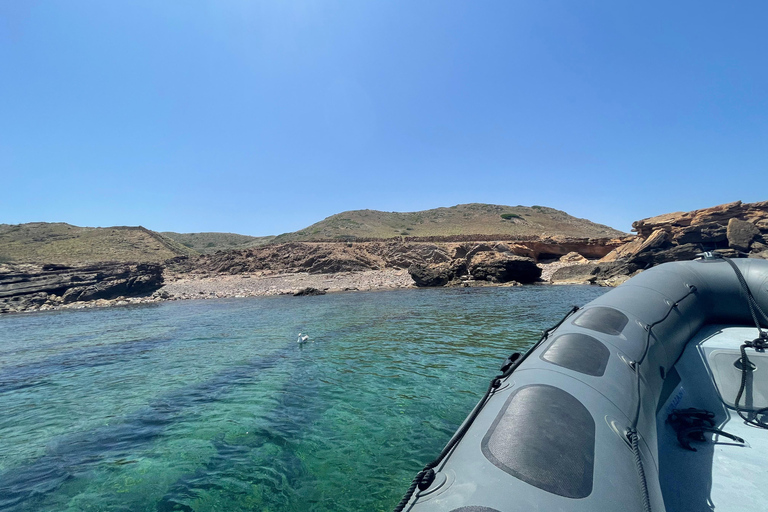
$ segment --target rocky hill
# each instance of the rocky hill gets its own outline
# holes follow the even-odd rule
[[[159,263],[173,257],[197,255],[195,251],[165,236],[142,227],[116,227],[102,228],[80,227],[64,223],[43,223],[39,222],[14,225],[0,224],[0,262],[9,263],[28,263],[78,265],[102,262],[130,262]]]
[[[261,246],[270,242],[276,237],[270,236],[257,237],[230,233],[210,232],[189,233],[161,232],[160,234],[173,240],[201,254],[209,254],[221,250],[244,249]]]
[[[521,236],[539,236],[543,237],[562,236],[581,238],[616,238],[627,234],[607,226],[598,224],[585,219],[576,218],[562,211],[542,206],[509,206],[473,203],[416,212],[385,212],[373,210],[360,210],[343,212],[327,218],[302,230],[277,236],[273,243],[299,241],[342,240],[442,237],[452,237],[470,235],[494,236],[498,239]]]

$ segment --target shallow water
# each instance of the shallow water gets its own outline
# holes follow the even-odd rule
[[[107,309],[14,315],[0,318],[0,510],[19,511],[190,511],[387,511],[393,509],[419,468],[436,456],[484,391],[505,356],[526,349],[574,304],[582,305],[605,291],[597,287],[531,286],[508,288],[402,290],[389,292],[337,294],[314,297],[283,297],[177,302]],[[315,343],[296,344],[298,332],[306,332]]]

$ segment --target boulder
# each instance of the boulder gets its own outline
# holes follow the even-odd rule
[[[531,283],[538,280],[542,271],[531,258],[504,253],[492,252],[482,252],[474,256],[469,265],[469,272],[476,280],[486,280],[503,283],[511,281],[516,281],[522,283]]]
[[[306,287],[295,292],[292,296],[312,296],[325,295],[327,291],[317,289],[312,287]]]
[[[745,252],[749,251],[752,241],[760,234],[760,230],[755,224],[735,218],[731,218],[728,222],[727,227],[727,240],[730,247],[739,251]]]
[[[576,252],[570,252],[559,258],[559,262],[568,263],[587,263],[589,260],[580,254]]]
[[[422,287],[426,287],[443,286],[449,282],[452,278],[449,269],[449,265],[445,263],[437,264],[414,263],[408,269],[409,273],[417,286]]]
[[[553,284],[592,284],[595,280],[595,275],[598,269],[598,265],[593,263],[588,263],[563,267],[554,272],[549,281]]]
[[[453,260],[455,261],[434,264],[420,263],[415,263],[408,268],[409,273],[417,286],[422,287],[428,287],[443,286],[467,274],[467,267],[465,262],[461,260]]]
[[[603,286],[617,286],[643,270],[636,262],[616,261],[618,262],[608,262],[598,264],[597,268],[594,272],[594,278],[593,283]]]

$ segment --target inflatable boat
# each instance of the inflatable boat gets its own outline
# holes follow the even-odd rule
[[[768,510],[768,351],[768,260],[728,259],[708,253],[698,260],[663,264],[638,275],[581,308],[575,308],[525,354],[510,355],[486,393],[439,456],[420,471],[395,511],[432,512],[602,511],[675,512]]]

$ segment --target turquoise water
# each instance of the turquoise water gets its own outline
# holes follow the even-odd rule
[[[503,359],[512,352],[526,349],[573,304],[585,304],[605,291],[597,287],[533,286],[509,288],[407,290],[386,292],[179,302],[116,308],[17,315],[0,317],[0,511],[329,511],[389,511],[396,505],[415,473],[438,453],[484,391]],[[295,342],[300,331],[316,341],[300,346]]]

